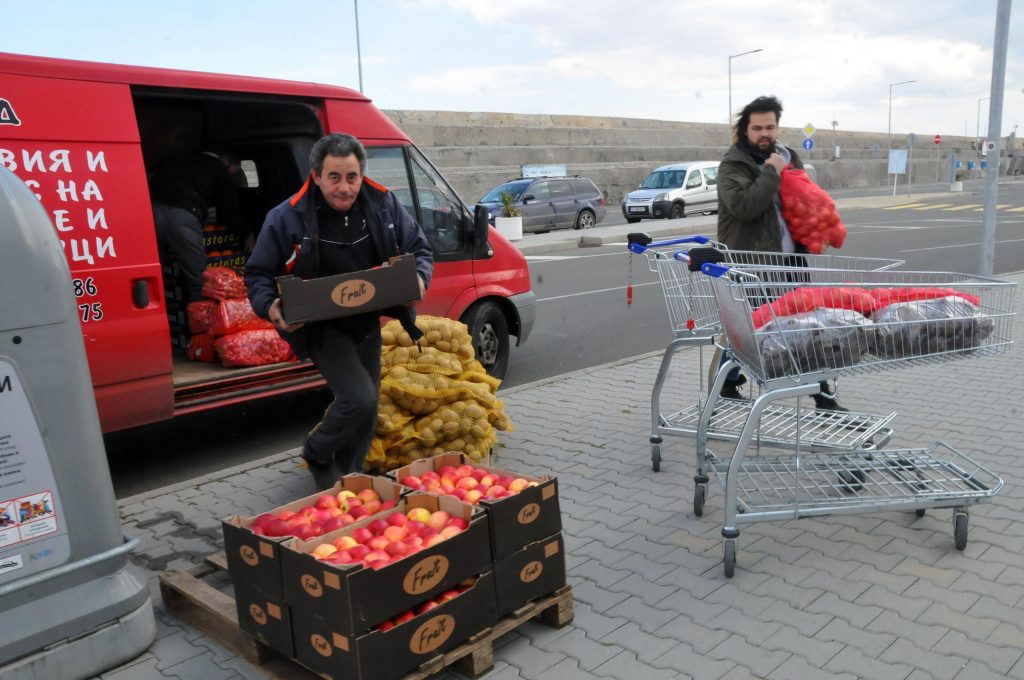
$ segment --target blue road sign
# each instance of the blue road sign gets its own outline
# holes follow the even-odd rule
[[[809,150],[813,149],[814,145],[813,139],[807,138],[803,141],[802,145],[805,150]]]

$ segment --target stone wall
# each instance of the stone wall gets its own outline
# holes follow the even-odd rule
[[[495,185],[521,175],[522,165],[565,164],[568,174],[589,177],[605,193],[610,209],[617,209],[623,196],[638,186],[653,168],[673,162],[720,159],[731,142],[731,130],[725,124],[697,123],[626,118],[433,111],[387,110],[386,114],[404,131],[444,174],[464,200],[471,204]],[[887,173],[887,134],[820,129],[813,136],[816,148],[807,153],[800,148],[805,137],[801,128],[782,128],[780,138],[783,143],[798,150],[802,158],[814,164],[818,182],[827,189],[884,186],[892,179]],[[918,135],[912,154],[912,178],[915,183],[947,181],[946,156],[954,150],[962,160],[977,159],[977,152],[971,150],[972,137],[946,137],[937,148],[930,136]],[[893,148],[906,148],[906,135],[893,133]],[[834,144],[841,148],[839,160],[831,158]]]

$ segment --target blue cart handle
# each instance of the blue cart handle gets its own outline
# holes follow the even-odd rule
[[[663,241],[649,243],[646,246],[639,243],[631,243],[628,247],[631,252],[638,254],[642,254],[647,250],[653,248],[688,243],[692,243],[705,244],[709,242],[709,238],[702,235],[695,235],[693,236],[685,237]]]
[[[707,275],[715,277],[721,277],[727,274],[730,270],[730,267],[714,263],[705,263],[701,268],[702,272]]]

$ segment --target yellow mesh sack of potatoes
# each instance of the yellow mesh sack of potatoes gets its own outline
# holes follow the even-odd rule
[[[462,359],[469,360],[474,356],[471,339],[467,327],[460,322],[443,317],[417,315],[416,325],[424,334],[416,344],[397,321],[388,322],[382,329],[382,342],[385,347],[412,347],[416,345],[435,348],[443,352],[454,354]]]
[[[432,347],[423,347],[417,346],[407,347],[397,346],[391,348],[382,355],[382,376],[396,366],[402,366],[411,371],[425,374],[438,373],[450,376],[459,376],[464,370],[462,363],[457,356]]]
[[[401,404],[400,396],[408,396],[450,403],[464,399],[474,399],[486,407],[491,407],[496,400],[487,385],[456,380],[440,374],[424,374],[413,372],[402,366],[394,366],[382,381],[381,389],[397,403]],[[421,415],[433,411],[411,410],[409,412]]]
[[[377,435],[386,436],[401,432],[403,427],[414,418],[396,404],[392,398],[386,394],[382,393],[380,397],[377,419],[377,425],[375,431]]]

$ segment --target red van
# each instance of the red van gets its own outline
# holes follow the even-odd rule
[[[322,386],[320,376],[308,361],[242,369],[189,361],[176,331],[184,317],[174,302],[173,269],[160,264],[146,178],[162,159],[179,152],[211,149],[230,152],[241,160],[247,186],[238,190],[247,223],[257,229],[269,209],[295,192],[308,174],[308,153],[315,140],[332,131],[356,135],[368,149],[367,176],[391,188],[423,227],[435,250],[435,278],[418,312],[463,320],[470,328],[478,356],[492,374],[502,378],[508,364],[511,334],[522,344],[533,326],[535,301],[524,256],[487,223],[487,213],[472,214],[433,165],[408,137],[362,94],[345,88],[311,83],[52,59],[0,53],[0,165],[16,173],[34,192],[51,216],[70,265],[103,431],[110,432],[212,408]]]

